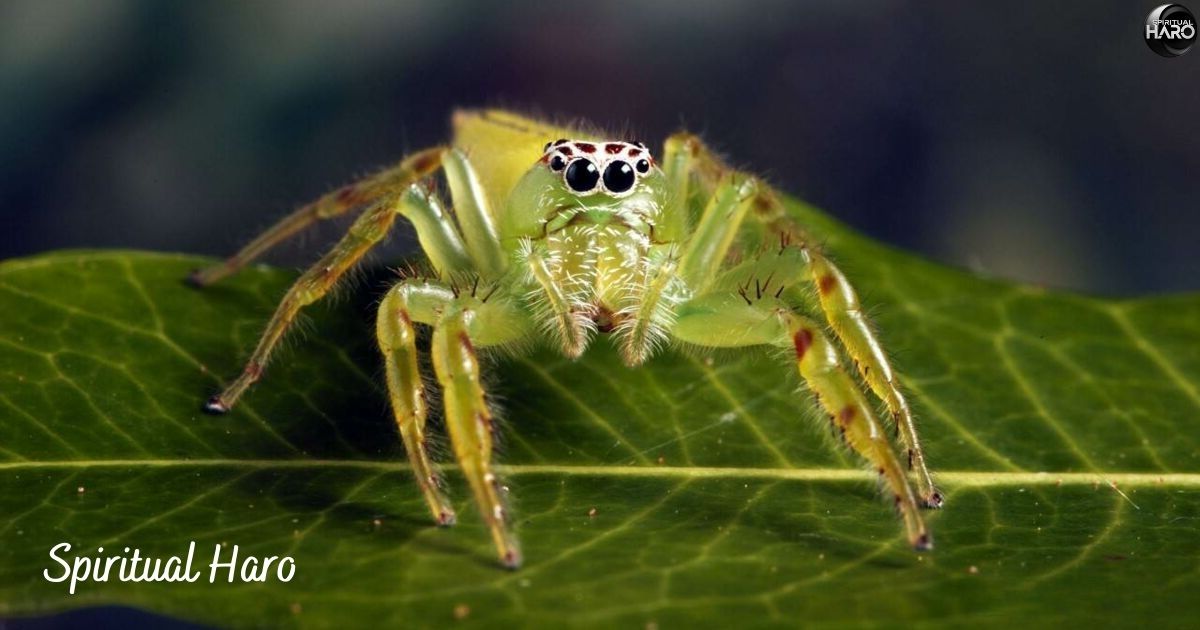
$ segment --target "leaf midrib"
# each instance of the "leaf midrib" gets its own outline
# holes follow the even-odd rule
[[[661,478],[748,478],[800,481],[822,481],[837,482],[870,480],[875,476],[869,471],[827,468],[783,468],[668,466],[604,466],[541,464],[498,465],[503,474],[516,476],[528,475],[603,476]],[[79,468],[184,468],[188,467],[282,469],[327,468],[350,468],[404,472],[412,469],[408,463],[374,460],[323,459],[191,459],[187,460],[147,459],[65,460],[0,462],[0,470],[12,470],[50,468],[66,469]],[[938,481],[946,486],[973,487],[1034,485],[1067,485],[1100,484],[1112,486],[1169,486],[1200,487],[1200,473],[1113,472],[1109,473],[1077,472],[1020,472],[940,471],[937,475]],[[441,468],[456,471],[457,465],[447,464]]]

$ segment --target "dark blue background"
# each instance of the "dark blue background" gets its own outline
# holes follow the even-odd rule
[[[0,6],[0,255],[13,256],[68,246],[135,247],[224,255],[297,203],[446,136],[448,112],[455,106],[505,105],[563,116],[582,116],[655,142],[682,124],[701,132],[736,161],[882,240],[986,273],[1103,293],[1126,294],[1200,288],[1198,177],[1200,173],[1200,53],[1164,60],[1143,43],[1143,21],[1153,2],[844,3],[668,1],[610,2],[344,2],[164,3],[151,0],[27,1]],[[272,260],[296,265],[313,257],[294,246]]]

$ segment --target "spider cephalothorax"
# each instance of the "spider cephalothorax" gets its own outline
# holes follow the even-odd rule
[[[347,235],[286,294],[241,375],[204,407],[211,412],[227,412],[260,375],[269,357],[302,308],[319,299],[388,232],[398,214],[411,221],[435,277],[402,279],[382,299],[376,325],[393,412],[417,481],[436,522],[449,525],[456,519],[425,446],[426,394],[417,356],[415,325],[432,325],[431,353],[455,455],[481,509],[503,563],[515,568],[521,557],[491,460],[493,424],[481,382],[477,348],[524,348],[547,343],[572,358],[582,354],[594,334],[613,334],[627,365],[638,366],[667,342],[703,348],[774,346],[790,353],[800,374],[841,439],[875,467],[903,517],[909,544],[923,550],[933,545],[918,507],[939,507],[943,499],[930,478],[906,400],[845,276],[816,248],[806,242],[763,181],[726,166],[689,133],[668,138],[660,166],[643,144],[590,138],[547,142],[558,130],[499,111],[458,113],[454,148],[429,148],[374,176],[338,190],[294,212],[223,264],[193,274],[191,283],[203,287],[237,270],[273,245],[318,220],[362,209]],[[864,387],[880,399],[899,434],[906,457],[898,457],[864,393]],[[453,212],[447,212],[428,181],[440,169],[448,183]],[[858,367],[858,381],[841,366],[843,353]],[[464,277],[487,291],[460,291],[457,284]]]

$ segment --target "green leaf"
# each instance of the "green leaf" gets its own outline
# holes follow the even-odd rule
[[[879,624],[1009,625],[1014,622],[1185,625],[1197,618],[1200,503],[1200,295],[1111,302],[982,279],[922,261],[854,235],[808,207],[794,209],[836,256],[865,297],[912,396],[930,460],[949,496],[945,510],[928,514],[938,548],[921,556],[904,545],[900,525],[855,457],[834,447],[786,364],[763,352],[720,354],[714,360],[667,353],[639,371],[626,369],[603,342],[576,363],[545,353],[491,365],[505,420],[503,460],[514,497],[528,565],[516,573],[496,568],[489,540],[455,473],[450,474],[462,519],[453,530],[432,527],[406,465],[381,389],[371,330],[380,282],[370,282],[336,305],[312,308],[313,322],[231,416],[202,416],[199,403],[233,374],[293,274],[258,266],[204,293],[185,288],[179,281],[202,258],[135,252],[64,252],[4,263],[0,271],[0,613],[7,617],[95,604],[123,604],[221,625],[495,625],[651,627]],[[74,596],[42,576],[63,571],[47,554],[53,545],[69,541],[80,554],[107,556],[128,546],[154,558],[186,553],[189,541],[197,542],[197,583],[83,582]],[[218,542],[256,556],[293,555],[297,569],[290,583],[208,583],[208,563]]]

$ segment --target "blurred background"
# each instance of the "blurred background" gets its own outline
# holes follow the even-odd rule
[[[647,0],[592,2],[339,1],[163,2],[152,0],[4,0],[0,10],[0,257],[67,247],[130,247],[225,255],[295,205],[398,158],[407,150],[445,140],[452,107],[501,105],[629,130],[653,144],[682,125],[701,132],[732,159],[878,239],[953,265],[1035,283],[1113,295],[1200,289],[1200,52],[1164,60],[1143,43],[1144,17],[1157,2],[1044,2],[950,3]],[[293,266],[315,258],[315,253],[288,246],[271,260]],[[327,226],[317,233],[318,243],[337,232]]]

